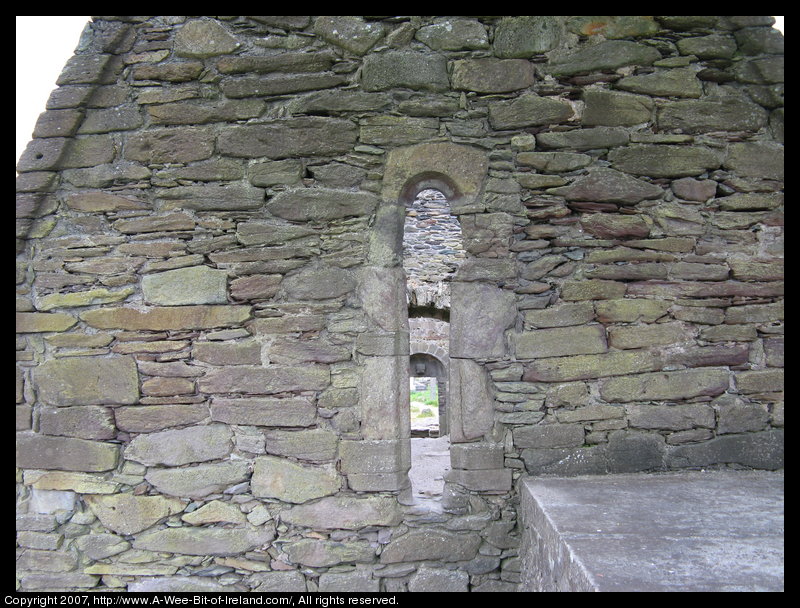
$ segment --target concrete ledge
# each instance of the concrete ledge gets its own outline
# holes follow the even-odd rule
[[[782,472],[741,471],[689,471],[663,474],[641,474],[563,478],[530,478],[520,483],[523,537],[521,548],[522,572],[521,591],[694,591],[784,591],[784,478]]]

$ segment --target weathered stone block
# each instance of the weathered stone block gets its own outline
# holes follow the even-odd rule
[[[124,149],[124,155],[126,159],[149,163],[183,163],[210,158],[214,151],[214,138],[212,133],[208,128],[192,127],[165,128],[157,131],[137,133],[129,135]]]
[[[784,467],[784,434],[782,430],[771,430],[762,432],[741,434],[719,437],[703,443],[679,446],[670,449],[667,455],[667,464],[673,468],[698,467],[727,463],[737,464],[758,469],[776,470]]]
[[[64,313],[16,312],[16,333],[32,333],[55,332],[65,331],[76,324],[77,320],[74,316]]]
[[[198,387],[201,392],[212,393],[228,393],[267,394],[291,391],[316,390],[322,390],[330,384],[330,371],[327,366],[318,365],[301,367],[287,366],[277,366],[263,367],[241,366],[229,367],[209,370],[205,376],[199,380]]]
[[[460,469],[453,469],[445,473],[445,481],[448,483],[458,484],[468,490],[482,492],[507,492],[511,490],[512,486],[512,469],[500,468],[498,469],[464,470]]]
[[[449,87],[449,79],[447,73],[447,63],[445,57],[423,53],[400,51],[386,51],[386,52],[370,54],[365,58],[362,75],[362,87],[367,91],[380,91],[396,88],[407,88],[437,92],[446,91]]]
[[[139,400],[139,382],[138,371],[132,357],[123,356],[110,358],[76,357],[64,358],[45,362],[32,370],[33,383],[38,393],[39,399],[46,404],[60,406],[80,405],[133,404]]]
[[[583,48],[551,62],[547,67],[547,71],[556,76],[569,76],[582,73],[605,70],[612,70],[629,65],[650,65],[661,57],[660,53],[654,48],[630,41],[618,40],[610,40]]]
[[[145,301],[151,304],[172,306],[179,305],[208,304],[221,304],[227,302],[227,271],[217,270],[204,266],[195,267],[182,268],[160,273],[145,275],[142,279],[142,288]]]
[[[516,155],[516,163],[519,165],[530,166],[541,172],[550,173],[558,173],[567,172],[582,168],[590,164],[593,161],[589,155],[564,152],[521,152]]]
[[[569,31],[584,36],[588,36],[600,34],[606,39],[610,40],[615,39],[653,35],[661,29],[653,16],[580,16],[567,18],[566,26]]]
[[[314,24],[315,33],[328,42],[358,55],[363,55],[383,37],[383,27],[378,23],[367,23],[361,17],[349,16],[322,16],[317,18]]]
[[[106,528],[123,535],[129,535],[138,533],[154,525],[169,516],[182,511],[186,505],[185,501],[175,498],[167,498],[160,496],[139,496],[128,493],[111,495],[89,495],[84,497],[85,502]]]
[[[200,305],[196,306],[166,307],[153,307],[142,311],[131,308],[103,308],[90,311],[80,314],[81,319],[91,326],[103,329],[148,330],[160,331],[167,330],[204,329],[237,325],[247,320],[250,316],[250,306],[211,306]]]
[[[562,285],[561,296],[563,300],[572,301],[617,299],[624,296],[626,292],[626,284],[620,282],[598,279],[592,279],[581,281],[567,281]]]
[[[716,99],[706,99],[694,101],[672,102],[661,107],[658,112],[658,125],[661,130],[676,130],[686,133],[699,133],[722,130],[735,131],[756,131],[766,125],[768,116],[766,110],[744,98],[734,97],[723,97]]]
[[[607,351],[605,328],[601,325],[589,325],[585,326],[562,327],[523,332],[515,335],[516,359],[529,359],[572,355],[601,353]]]
[[[765,429],[769,420],[769,412],[764,405],[757,403],[747,403],[740,398],[732,395],[723,395],[713,401],[713,405],[717,413],[717,434],[740,433],[760,431]]]
[[[413,530],[400,537],[393,539],[383,550],[380,558],[381,564],[387,564],[419,560],[452,562],[459,561],[466,561],[474,558],[482,539],[476,534],[460,534],[430,529],[431,530]]]
[[[642,348],[653,346],[693,342],[693,332],[682,323],[664,323],[662,324],[642,325],[615,327],[609,329],[608,344],[613,347],[621,349]]]
[[[193,357],[197,360],[216,365],[252,365],[261,363],[261,345],[253,339],[239,342],[218,342],[214,341],[204,342],[196,342],[192,348]]]
[[[502,469],[504,461],[504,450],[503,446],[499,444],[479,443],[462,443],[458,444],[452,444],[450,450],[451,466],[455,469],[473,470]]]
[[[608,156],[615,169],[636,175],[647,175],[653,177],[683,177],[699,175],[710,169],[717,169],[721,164],[721,160],[716,152],[709,148],[697,146],[691,147],[668,145],[636,145],[612,150]]]
[[[694,55],[701,59],[729,59],[735,52],[737,47],[736,42],[731,36],[710,35],[708,36],[699,36],[679,39],[676,44],[678,49],[682,55]]]
[[[294,159],[287,159],[278,161],[269,161],[252,165],[248,169],[248,177],[251,184],[261,187],[269,187],[275,185],[290,185],[298,183],[301,178],[303,167],[301,161]]]
[[[16,448],[16,466],[20,468],[72,471],[97,472],[112,470],[116,467],[118,458],[119,446],[112,444],[73,438],[55,437],[26,433],[18,433]]]
[[[313,567],[329,567],[344,563],[371,563],[375,556],[375,550],[367,541],[339,542],[308,538],[291,543],[284,544],[283,549],[292,563]]]
[[[468,592],[469,577],[468,573],[460,570],[450,570],[442,568],[431,568],[423,567],[418,569],[414,575],[409,579],[408,590],[414,592]]]
[[[589,126],[630,126],[650,122],[654,105],[652,100],[648,97],[599,89],[588,89],[582,94],[585,106],[581,120],[582,124]]]
[[[330,73],[321,74],[298,74],[227,78],[222,81],[221,86],[222,93],[227,97],[232,98],[262,97],[311,91],[330,88],[348,83],[348,76]]]
[[[213,399],[211,406],[211,416],[212,420],[238,425],[307,427],[312,425],[316,418],[316,409],[311,401],[303,397],[278,399],[258,398],[229,399],[219,398]]]
[[[133,439],[125,450],[125,458],[150,466],[161,464],[172,466],[227,458],[232,450],[232,430],[225,425],[212,424],[205,426],[197,426],[140,435]]]
[[[181,61],[172,63],[154,65],[142,64],[134,66],[132,73],[134,80],[154,80],[179,83],[192,81],[199,77],[205,67],[201,61]],[[146,99],[145,103],[152,103],[151,99]],[[171,99],[167,97],[167,102]]]
[[[498,130],[511,129],[541,125],[555,124],[567,121],[573,114],[573,108],[567,102],[540,96],[530,93],[526,93],[515,99],[510,101],[497,102],[489,106],[489,121],[493,128]]]
[[[523,376],[523,381],[534,382],[560,382],[649,372],[661,368],[661,361],[652,353],[644,351],[626,351],[612,352],[603,354],[585,355],[578,355],[534,361],[529,364]]]
[[[477,21],[466,19],[451,18],[421,28],[416,32],[415,38],[433,50],[474,50],[485,49],[489,47],[488,37],[485,27]]]
[[[336,455],[338,443],[338,436],[333,432],[321,429],[290,431],[274,430],[265,432],[266,444],[266,451],[272,454],[316,462],[323,462],[332,461]]]
[[[352,121],[342,119],[322,117],[297,117],[256,124],[223,126],[217,138],[217,147],[221,154],[235,157],[280,159],[300,156],[333,155],[342,154],[350,151],[354,145],[357,137],[357,127]]]
[[[359,138],[362,143],[379,146],[390,146],[414,144],[427,141],[437,136],[439,123],[437,118],[421,117],[417,118],[402,116],[383,116],[379,115],[363,117],[359,122],[360,127]]]
[[[251,483],[251,491],[254,496],[259,497],[273,498],[286,502],[299,504],[336,493],[341,486],[341,479],[332,465],[313,467],[297,464],[281,458],[269,457],[259,457],[255,461]]]
[[[504,18],[496,25],[493,42],[493,48],[496,56],[506,58],[528,58],[536,54],[544,53],[553,49],[558,45],[563,35],[563,28],[556,17],[548,16],[516,16]]]
[[[407,357],[382,357],[373,356],[365,358],[359,393],[362,425],[361,429],[363,437],[370,440],[382,440],[399,439],[405,436],[410,423],[407,415],[403,415],[405,404],[409,403]]]
[[[232,53],[240,46],[233,36],[217,21],[201,19],[188,21],[176,32],[174,40],[174,50],[177,56],[204,58]]]
[[[738,372],[735,374],[736,384],[740,392],[748,394],[755,393],[772,392],[776,392],[784,390],[784,369],[767,369],[765,370],[757,370]]]
[[[179,468],[153,468],[148,470],[144,478],[161,493],[170,495],[195,499],[199,499],[211,494],[220,493],[229,487],[245,481],[250,477],[249,462],[242,460],[224,462]]]
[[[341,496],[339,497],[325,497],[313,503],[296,506],[281,512],[281,521],[291,524],[306,527],[330,530],[335,529],[357,530],[369,526],[396,526],[402,521],[402,515],[395,497],[376,497],[359,498],[351,496]]]
[[[714,412],[712,408],[706,405],[694,404],[687,405],[630,405],[626,406],[629,425],[635,428],[672,430],[673,431],[688,430],[696,427],[713,428],[715,424]]]
[[[600,393],[604,400],[611,402],[624,402],[658,400],[681,400],[701,396],[716,396],[726,391],[729,386],[729,372],[724,369],[697,369],[668,372],[650,373],[625,377],[610,378],[601,382]]]
[[[472,360],[450,358],[449,407],[451,441],[456,442],[470,441],[482,437],[492,428],[493,420],[493,403],[492,392],[488,375],[480,365]]]
[[[208,407],[203,404],[171,404],[167,405],[157,405],[122,407],[114,408],[114,417],[117,428],[124,431],[138,433],[147,433],[172,427],[202,423],[208,416]],[[194,392],[192,384],[189,392]]]
[[[650,74],[630,76],[623,78],[614,85],[619,88],[630,92],[656,96],[699,98],[704,91],[694,69],[686,68],[675,69],[655,72]]]
[[[220,556],[240,554],[261,547],[272,540],[275,536],[274,526],[250,526],[234,528],[199,528],[191,527],[169,528],[139,535],[133,542],[134,549],[189,555],[216,555]]]
[[[611,434],[605,454],[607,461],[607,473],[628,473],[651,470],[661,470],[665,469],[666,447],[662,436],[655,434],[648,434],[631,431],[616,431]]]
[[[481,93],[496,93],[507,92],[529,88],[534,82],[533,63],[519,59],[505,59],[483,58],[459,60],[453,62],[453,71],[451,76],[453,89],[475,91]]]
[[[353,216],[369,215],[374,211],[378,203],[377,196],[367,192],[354,192],[321,188],[313,189],[294,189],[281,192],[267,202],[266,209],[275,216],[292,221],[323,221]]]
[[[560,448],[581,446],[584,442],[584,430],[581,424],[545,424],[533,426],[524,426],[515,428],[512,433],[515,446],[519,448]]]
[[[111,409],[98,406],[76,406],[65,408],[49,408],[41,410],[39,420],[39,432],[49,435],[76,437],[86,439],[112,439],[116,437],[116,428],[114,422],[114,415]]]
[[[609,239],[645,237],[650,234],[651,226],[642,216],[634,216],[598,213],[594,213],[581,217],[581,226],[589,233],[600,239]]]
[[[79,549],[83,553],[93,560],[99,560],[107,558],[122,552],[130,548],[130,543],[126,541],[121,537],[113,534],[87,534],[76,539],[75,544]]]
[[[368,567],[360,569],[358,568],[354,571],[338,573],[336,572],[327,572],[321,575],[319,581],[319,591],[325,593],[349,592],[350,593],[357,592],[378,593],[381,579],[372,577],[372,569]]]
[[[557,193],[563,195],[569,201],[611,202],[626,205],[635,205],[643,200],[657,198],[663,194],[663,190],[659,186],[642,181],[620,172],[607,168],[597,168],[592,170],[585,176],[579,178],[568,186],[558,189]]]
[[[173,213],[163,216],[159,216],[117,220],[113,225],[116,230],[125,234],[132,234],[168,231],[190,231],[195,228],[196,223],[192,217],[183,213]]]
[[[451,356],[462,358],[499,358],[505,354],[504,332],[512,325],[516,316],[516,299],[513,293],[487,284],[458,282],[451,285],[452,316],[451,321]]]

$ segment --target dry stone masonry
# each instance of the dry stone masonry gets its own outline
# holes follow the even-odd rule
[[[16,363],[17,589],[26,590],[426,591],[514,591],[520,581],[517,484],[527,475],[599,474],[709,467],[773,469],[783,468],[783,39],[767,16],[450,17],[244,16],[240,17],[94,17],[67,64],[17,168]],[[403,249],[404,221],[419,191],[438,190],[463,237],[463,257],[450,283],[448,410],[451,467],[438,511],[414,505],[409,479],[409,324]]]

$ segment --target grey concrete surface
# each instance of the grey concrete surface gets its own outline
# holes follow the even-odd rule
[[[663,592],[784,591],[784,472],[736,471],[689,471],[685,472],[561,478],[528,478],[521,483],[522,539],[522,591],[658,591]]]

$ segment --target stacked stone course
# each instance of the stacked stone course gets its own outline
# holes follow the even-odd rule
[[[783,39],[768,17],[365,17],[255,16],[251,17],[95,17],[67,64],[17,168],[16,581],[18,590],[512,591],[519,581],[516,483],[524,475],[598,474],[710,467],[777,469],[783,465]],[[425,187],[440,190],[463,233],[464,259],[451,281],[448,403],[452,466],[439,511],[409,504],[408,324],[402,241],[406,208]]]

